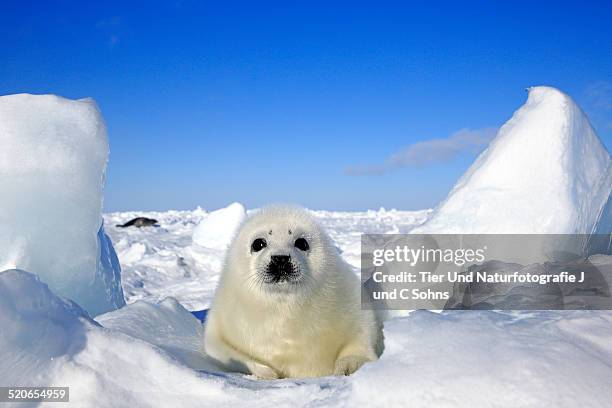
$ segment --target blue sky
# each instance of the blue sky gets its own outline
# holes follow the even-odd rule
[[[273,202],[295,202],[312,208],[346,210],[377,208],[419,209],[436,205],[472,161],[490,129],[500,125],[526,100],[525,87],[543,84],[557,86],[572,96],[586,111],[609,151],[612,145],[612,9],[610,2],[436,2],[424,5],[395,2],[277,2],[99,2],[53,2],[3,1],[0,7],[0,93],[53,93],[72,98],[95,97],[107,122],[111,146],[105,198],[105,211],[165,209],[216,208],[238,200],[250,208]],[[472,140],[454,153],[384,171],[353,171],[380,163],[407,146],[435,139],[467,140]]]

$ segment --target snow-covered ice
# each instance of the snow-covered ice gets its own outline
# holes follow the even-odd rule
[[[612,314],[608,312],[541,312],[508,314],[496,312],[446,312],[439,314],[419,310],[406,318],[394,319],[386,323],[385,332],[386,350],[379,362],[365,366],[351,378],[352,392],[348,400],[355,404],[369,403],[376,406],[455,407],[609,407],[612,389],[607,385],[612,374],[610,337],[612,333]]]
[[[230,244],[233,237],[246,216],[246,211],[243,205],[239,203],[233,203],[226,207],[212,212],[202,219],[193,232],[193,241],[197,244],[206,248],[221,249],[227,248]]]
[[[426,407],[522,406],[526,407],[559,406],[607,407],[612,394],[607,384],[612,376],[612,348],[608,345],[612,330],[612,312],[534,312],[512,313],[480,312],[414,312],[408,316],[389,320],[385,326],[385,351],[380,360],[367,365],[350,377],[261,381],[238,375],[217,373],[198,353],[203,329],[199,321],[173,299],[162,300],[164,282],[175,289],[192,310],[206,307],[210,302],[224,250],[212,251],[191,243],[192,231],[205,214],[202,210],[161,213],[138,213],[160,220],[160,227],[121,229],[110,226],[137,215],[131,212],[105,215],[110,235],[119,243],[119,256],[138,242],[147,248],[140,261],[123,263],[125,292],[134,291],[126,307],[91,319],[76,305],[59,299],[31,274],[15,271],[0,273],[0,327],[8,329],[0,331],[0,371],[3,384],[71,386],[71,404],[78,406],[226,406],[395,406],[407,404]],[[359,231],[384,232],[390,228],[407,231],[425,220],[429,212],[381,211],[356,213],[314,212],[336,241],[347,261],[358,265]],[[139,278],[142,285],[129,286]]]
[[[143,299],[153,302],[158,302],[169,296],[176,298],[183,306],[190,310],[200,310],[208,307],[218,280],[225,248],[209,248],[196,244],[192,240],[193,231],[200,222],[208,216],[202,208],[191,211],[145,212],[126,212],[105,214],[105,225],[114,244],[122,265],[122,282],[125,296],[128,303]],[[346,261],[357,269],[360,264],[360,237],[362,233],[382,233],[394,231],[406,232],[426,219],[431,210],[413,211],[381,210],[376,211],[356,212],[342,212],[314,211],[313,213],[327,230],[336,243]],[[160,227],[136,228],[116,228],[115,224],[120,224],[137,216],[145,216],[159,220]]]
[[[119,266],[111,242],[106,239],[102,227],[102,193],[109,150],[105,125],[95,102],[90,99],[70,100],[51,95],[37,95],[20,94],[0,97],[0,190],[3,198],[0,203],[0,269],[19,268],[38,274],[56,293],[74,300],[93,315],[122,306],[124,302],[121,290]]]
[[[500,129],[496,137],[459,180],[446,198],[436,209],[428,221],[413,232],[436,233],[484,233],[573,234],[610,233],[612,229],[612,205],[610,199],[612,188],[612,159],[583,112],[569,96],[552,87],[535,87],[529,89],[528,100]]]
[[[204,358],[202,351],[203,326],[195,317],[173,298],[167,298],[159,303],[152,303],[148,301],[141,300],[115,311],[95,317],[96,321],[101,323],[104,327],[124,333],[134,338],[143,340],[166,351],[182,363],[194,369],[211,370],[218,371],[220,370]]]
[[[81,308],[56,296],[32,274],[12,269],[0,274],[0,370],[3,385],[70,386],[70,405],[105,407],[131,406],[136,407],[167,406],[202,407],[235,406],[372,406],[457,407],[576,407],[608,407],[612,396],[609,380],[612,376],[612,314],[608,312],[537,312],[527,313],[469,312],[413,312],[409,317],[391,319],[385,324],[386,350],[379,361],[367,364],[352,376],[262,381],[239,375],[192,369],[199,363],[191,359],[202,330],[199,322],[172,299],[156,305],[140,301],[92,321]]]

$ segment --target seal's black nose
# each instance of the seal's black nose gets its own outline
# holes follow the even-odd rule
[[[269,283],[276,283],[289,280],[295,273],[294,266],[291,261],[291,257],[287,255],[272,255],[271,260],[267,268],[267,275],[271,278]]]
[[[290,262],[290,258],[291,259],[289,255],[272,255],[271,258],[272,262],[277,264],[278,266],[282,266]]]

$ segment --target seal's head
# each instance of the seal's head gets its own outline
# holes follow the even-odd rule
[[[228,252],[226,271],[235,279],[242,280],[246,289],[250,291],[273,293],[306,293],[330,278],[328,271],[332,270],[339,258],[336,248],[332,245],[331,241],[314,219],[306,210],[291,206],[271,206],[260,210],[248,218],[238,232]]]

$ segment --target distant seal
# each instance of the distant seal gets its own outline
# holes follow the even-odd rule
[[[154,219],[143,217],[137,217],[123,224],[119,224],[115,226],[118,227],[123,228],[133,226],[140,228],[141,227],[152,226],[157,225],[158,221]]]
[[[383,349],[382,322],[373,310],[362,310],[360,300],[360,280],[341,258],[329,237],[306,210],[289,206],[274,206],[260,210],[245,221],[228,249],[221,277],[206,322],[204,341],[205,353],[224,369],[251,374],[266,379],[352,374],[365,362],[377,360]]]

